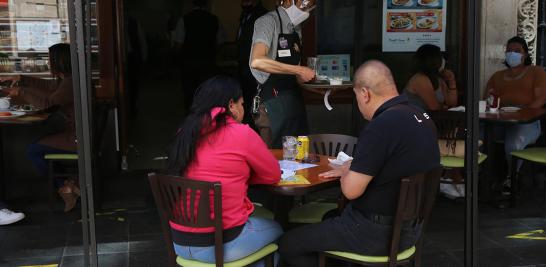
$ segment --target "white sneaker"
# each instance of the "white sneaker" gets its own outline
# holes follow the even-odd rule
[[[440,184],[440,192],[444,194],[447,197],[451,199],[462,198],[465,196],[464,188],[464,184]]]
[[[26,217],[25,216],[24,213],[20,213],[14,212],[6,208],[1,210],[0,211],[0,225],[6,225],[11,224],[17,222],[21,220]]]

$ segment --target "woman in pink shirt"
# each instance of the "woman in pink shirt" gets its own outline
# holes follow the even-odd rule
[[[212,182],[220,181],[222,185],[222,198],[224,238],[224,262],[230,262],[248,256],[274,241],[282,234],[282,229],[275,221],[250,216],[255,208],[247,196],[247,192],[249,184],[273,184],[278,182],[281,176],[278,162],[258,135],[247,125],[241,123],[244,113],[242,92],[238,81],[226,76],[216,76],[206,81],[197,89],[190,112],[176,136],[175,142],[169,156],[169,169],[171,173],[181,175],[187,179]],[[215,263],[213,229],[191,228],[170,222],[176,254],[186,259],[192,259],[210,263]]]

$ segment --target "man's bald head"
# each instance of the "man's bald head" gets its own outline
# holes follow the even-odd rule
[[[388,96],[393,94],[397,94],[396,84],[395,83],[391,72],[389,68],[383,63],[377,60],[370,60],[361,65],[358,69],[355,74],[355,87],[360,88],[365,87],[369,90],[374,94],[380,96]]]

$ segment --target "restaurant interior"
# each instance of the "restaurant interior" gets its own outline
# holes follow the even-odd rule
[[[194,8],[191,0],[86,0],[0,0],[0,78],[16,75],[31,78],[33,86],[45,88],[52,80],[48,47],[57,43],[70,43],[77,151],[46,159],[50,170],[44,178],[28,156],[29,145],[62,127],[66,119],[53,110],[34,110],[0,119],[0,198],[12,211],[24,213],[25,218],[13,224],[0,225],[0,266],[173,266],[173,247],[169,243],[160,205],[151,186],[150,173],[161,174],[167,167],[168,152],[188,110],[185,68],[178,37],[180,20]],[[359,111],[352,84],[354,71],[363,63],[374,58],[383,62],[391,69],[398,91],[402,93],[412,74],[412,62],[417,47],[428,42],[387,46],[388,32],[420,34],[431,37],[441,49],[446,66],[456,77],[458,107],[466,108],[456,116],[461,119],[464,134],[452,137],[464,150],[455,163],[442,160],[443,174],[418,249],[420,266],[546,266],[546,152],[527,158],[516,172],[509,168],[511,158],[506,160],[503,141],[496,141],[493,128],[498,124],[538,122],[543,126],[539,138],[527,148],[546,148],[546,107],[492,113],[479,111],[488,79],[497,71],[504,69],[506,41],[519,34],[530,44],[534,65],[545,67],[546,1],[438,0],[439,7],[422,0],[317,0],[315,9],[302,25],[303,65],[311,58],[321,59],[317,72],[325,61],[349,61],[344,72],[338,75],[348,77],[338,86],[322,83],[301,85],[311,140],[310,154],[320,154],[320,170],[329,170],[327,158],[335,158],[341,149],[350,155],[361,132],[368,124]],[[250,188],[250,195],[265,191],[272,201],[259,204],[254,215],[274,219],[286,230],[320,222],[326,211],[338,208],[339,180],[318,181],[317,170],[298,172],[313,182],[313,187],[294,185]],[[220,24],[214,65],[217,72],[240,78],[239,41],[242,8],[240,1],[209,0],[206,9],[217,17]],[[56,177],[75,177],[82,194],[70,211],[64,212],[65,204],[55,189]],[[423,12],[433,12],[434,23],[413,29],[396,27],[392,20],[401,19],[404,5],[413,5],[418,14],[414,24],[418,24]],[[323,153],[312,143],[329,135],[347,145],[329,153]],[[276,9],[277,0],[256,1],[269,11]],[[325,266],[352,266],[342,260],[328,258]],[[13,97],[11,105],[23,108],[28,104]],[[456,184],[450,175],[465,177]],[[283,159],[282,151],[276,150],[277,159]],[[1,88],[12,86],[0,80]],[[506,181],[513,183],[507,193]],[[318,218],[300,218],[313,215]]]

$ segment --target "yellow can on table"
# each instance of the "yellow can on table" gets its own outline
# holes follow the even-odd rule
[[[296,160],[302,160],[308,158],[309,152],[309,145],[310,141],[308,137],[306,136],[298,136],[297,141],[297,151]]]

